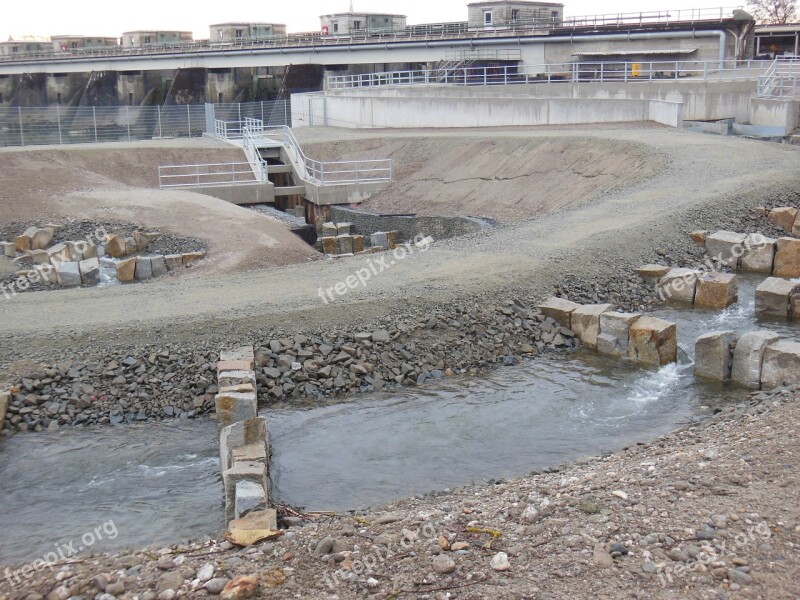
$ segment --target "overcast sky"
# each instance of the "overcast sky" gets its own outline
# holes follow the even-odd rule
[[[230,2],[205,2],[193,3],[164,0],[139,0],[128,3],[116,3],[108,1],[52,0],[5,0],[0,23],[0,37],[5,40],[10,36],[17,38],[25,35],[44,36],[63,34],[96,35],[119,37],[122,32],[143,29],[191,30],[196,38],[208,38],[208,24],[231,21],[261,21],[287,24],[289,32],[316,31],[320,28],[319,15],[349,10],[349,0],[237,0]],[[354,0],[355,11],[407,14],[410,24],[467,20],[467,0]],[[611,0],[601,3],[584,0],[565,1],[566,16],[605,13],[652,11],[693,8],[714,5],[703,0],[665,0],[661,3],[650,0]]]

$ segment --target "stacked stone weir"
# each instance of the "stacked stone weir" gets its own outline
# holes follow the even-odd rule
[[[254,350],[252,346],[222,352],[217,367],[218,391],[215,401],[217,418],[220,428],[220,465],[224,489],[226,519],[229,523],[247,517],[260,519],[265,530],[277,530],[276,512],[268,506],[268,463],[269,451],[266,419],[257,415],[257,384],[255,370]]]
[[[731,269],[770,274],[776,277],[789,278],[800,278],[800,239],[793,237],[770,238],[757,233],[745,234],[727,231],[718,231],[712,234],[702,231],[696,231],[691,234],[692,239],[705,250],[712,260]]]
[[[351,256],[395,249],[399,233],[395,231],[374,233],[371,237],[371,248],[366,248],[364,236],[352,234],[353,223],[336,223],[328,222],[323,224],[319,242],[321,251],[328,256]]]

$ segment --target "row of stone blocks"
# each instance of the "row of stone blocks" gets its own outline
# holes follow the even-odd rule
[[[795,320],[800,320],[800,283],[786,279],[770,277],[757,287],[755,294],[755,311],[757,316],[772,316],[782,318],[791,318]]]
[[[718,231],[712,234],[702,231],[695,231],[690,235],[695,242],[704,248],[711,259],[733,269],[770,274],[777,277],[790,278],[800,277],[800,239],[792,237],[770,238],[758,233],[746,234],[727,231]]]
[[[800,237],[800,218],[798,209],[793,207],[778,207],[770,211],[767,216],[770,221],[787,232],[796,237]]]
[[[708,332],[697,339],[695,347],[695,373],[697,377],[722,381],[731,381],[737,385],[751,389],[772,389],[785,384],[800,384],[800,343],[788,340],[783,340],[775,333],[768,331],[755,331],[746,333],[740,337],[730,330]]]
[[[322,224],[321,237],[336,237],[344,235],[351,235],[352,233],[353,224],[348,222],[346,223],[340,223],[326,222]]]
[[[222,352],[217,367],[218,392],[215,399],[216,415],[220,429],[220,465],[224,488],[226,520],[230,523],[229,532],[242,527],[246,520],[248,528],[252,528],[254,520],[260,531],[277,531],[276,512],[268,506],[268,465],[269,449],[266,419],[257,415],[257,384],[255,370],[254,350],[252,346]]]
[[[646,265],[634,270],[638,275],[646,280],[656,281],[660,297],[665,301],[680,302],[691,304],[700,308],[723,309],[738,301],[738,280],[735,275],[716,271],[706,272],[698,270],[682,268],[672,268],[660,265]]]
[[[320,238],[320,243],[324,254],[333,256],[340,255],[351,255],[364,252],[365,248],[364,236],[356,235],[343,234],[335,237],[324,237]]]
[[[606,355],[617,357],[626,357],[635,362],[647,366],[661,366],[677,361],[677,329],[676,324],[660,319],[633,313],[623,313],[612,311],[611,304],[581,305],[561,298],[551,297],[539,306],[542,313],[574,332],[584,346]]]
[[[177,270],[205,257],[205,252],[191,252],[182,254],[132,257],[118,261],[115,266],[117,278],[120,282],[126,283],[134,281],[140,281],[158,277],[172,271]]]

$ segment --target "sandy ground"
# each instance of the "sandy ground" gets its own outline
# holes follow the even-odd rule
[[[207,139],[196,139],[25,149],[3,149],[0,153],[0,172],[4,181],[0,191],[0,219],[57,223],[65,219],[76,219],[139,224],[143,227],[203,239],[209,250],[209,258],[187,274],[207,276],[214,273],[227,273],[279,266],[318,259],[319,255],[274,219],[211,197],[187,191],[158,190],[158,165],[237,162],[245,160],[241,150],[224,143]]]

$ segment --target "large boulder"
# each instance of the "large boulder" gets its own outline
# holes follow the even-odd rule
[[[609,311],[600,315],[600,333],[597,338],[597,349],[599,353],[610,356],[621,357],[627,356],[629,341],[629,331],[631,326],[639,319],[641,315],[616,312]]]
[[[677,302],[689,304],[693,304],[696,290],[697,279],[701,272],[695,270],[684,268],[673,268],[659,280],[658,284],[659,292],[664,301],[671,302]]]
[[[36,229],[31,239],[30,250],[43,250],[49,246],[53,239],[54,235],[54,231],[49,228]]]
[[[745,251],[744,243],[747,236],[744,234],[727,231],[719,231],[706,237],[706,249],[707,253],[714,261],[732,268],[738,268],[740,259],[743,255]]]
[[[749,234],[745,240],[745,252],[741,259],[741,269],[746,271],[770,274],[772,273],[777,240],[773,238],[768,238],[759,234]]]
[[[573,312],[582,305],[562,298],[554,297],[550,297],[538,306],[539,310],[547,317],[549,317],[564,327],[571,329],[571,317]]]
[[[135,281],[135,271],[137,259],[133,257],[116,262],[116,270],[117,278],[120,282],[127,283]]]
[[[676,324],[658,318],[643,316],[636,321],[630,328],[628,355],[630,359],[640,364],[650,366],[662,366],[677,361],[677,329]]]
[[[594,304],[580,306],[572,312],[571,319],[571,328],[579,338],[585,347],[593,349],[597,349],[597,337],[600,333],[600,315],[613,309],[611,304]]]
[[[767,345],[779,341],[779,335],[769,331],[752,331],[741,336],[736,345],[733,355],[731,377],[734,383],[750,389],[759,389],[761,384],[761,375],[763,358]]]
[[[152,262],[150,257],[136,257],[135,279],[140,281],[152,278]]]
[[[117,235],[110,235],[107,240],[106,247],[109,254],[114,258],[121,258],[128,255],[126,242],[124,237]]]
[[[79,262],[60,262],[56,267],[58,285],[65,287],[77,287],[81,285],[82,281],[80,273],[80,267]]]
[[[735,303],[738,299],[738,280],[736,276],[732,274],[718,272],[702,273],[697,280],[695,298],[694,302],[695,306],[702,308],[723,309]]]
[[[767,278],[767,279],[758,286],[755,293],[755,313],[759,316],[772,316],[785,318],[789,317],[791,296],[800,289],[800,284],[784,279],[775,277]]]
[[[787,237],[777,239],[777,249],[775,257],[773,273],[776,277],[791,278],[796,278],[800,277],[800,239]]]
[[[768,345],[765,350],[762,368],[761,382],[763,389],[771,389],[786,384],[795,384],[800,383],[800,343],[791,341],[779,341]]]
[[[97,285],[100,281],[100,268],[99,261],[96,257],[80,261],[79,266],[82,283],[83,285],[92,286]]]
[[[768,213],[768,219],[777,226],[781,228],[788,233],[792,231],[798,212],[797,208],[789,207],[779,207],[772,210]]]
[[[14,238],[15,248],[17,252],[26,252],[32,249],[31,245],[33,238],[37,231],[37,227],[30,227],[22,234]]]
[[[702,335],[696,340],[695,349],[695,360],[694,373],[698,377],[720,381],[726,381],[730,379],[733,359],[733,350],[736,340],[736,334],[732,331],[715,331]]]

